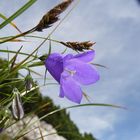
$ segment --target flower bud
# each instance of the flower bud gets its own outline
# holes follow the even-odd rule
[[[14,97],[12,103],[12,109],[13,117],[17,120],[19,120],[23,118],[24,116],[24,109],[23,108],[21,99],[20,94],[17,88],[14,88],[13,91]]]
[[[33,80],[30,74],[28,74],[25,78],[25,85],[26,91],[31,89],[33,85]]]

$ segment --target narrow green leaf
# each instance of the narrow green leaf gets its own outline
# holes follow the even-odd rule
[[[127,109],[124,107],[120,106],[111,104],[97,103],[93,103],[89,104],[83,104],[72,106],[71,106],[64,108],[55,110],[47,114],[40,118],[39,119],[40,121],[45,118],[58,112],[68,109],[76,108],[81,107],[91,106],[92,108],[94,106],[99,107],[97,106],[102,107],[109,107],[123,109]],[[38,121],[38,120],[34,122],[29,125],[28,127],[31,126]]]
[[[11,66],[10,70],[11,69],[14,67],[16,59],[17,59],[17,57],[21,50],[23,46],[20,47],[20,48],[10,61],[11,65]]]
[[[52,47],[51,42],[51,38],[49,36],[49,45],[48,56],[51,54]]]
[[[26,68],[25,69],[30,71],[30,72],[35,74],[39,76],[43,76],[41,74],[29,68],[24,67]]]
[[[5,86],[10,85],[21,82],[21,81],[25,81],[23,79],[19,79],[15,81],[14,81],[1,84],[0,83],[0,88],[3,88]]]
[[[100,64],[94,63],[90,63],[90,64],[100,67],[108,69],[106,66]]]
[[[78,140],[78,138],[82,139],[81,138],[78,134],[75,134],[75,131],[70,131],[72,132],[66,131],[60,131],[56,132],[53,132],[42,136],[45,137],[57,134],[62,135],[60,134],[71,135],[75,136],[76,139],[76,136]],[[38,140],[42,137],[38,137],[38,138],[35,139]]]
[[[44,137],[41,129],[39,125],[38,126],[40,134],[41,138],[40,136],[40,139],[44,140]]]
[[[39,62],[35,62],[31,64],[28,65],[28,67],[35,67],[40,66],[44,66],[44,62],[40,61]]]
[[[40,118],[40,120],[41,120],[51,115],[61,111],[64,110],[75,108],[82,107],[90,106],[93,107],[93,106],[100,107],[110,107],[114,108],[127,109],[124,107],[120,106],[111,104],[99,103],[91,103],[87,104],[83,104],[71,106],[64,108],[56,110],[53,111],[47,114]]]
[[[31,0],[28,2],[18,10],[11,16],[6,20],[0,24],[0,29],[1,29],[11,22],[17,17],[23,13],[25,11],[37,1],[38,0]]]
[[[20,33],[22,33],[15,23],[11,22],[9,23]],[[0,17],[5,20],[9,19],[4,15],[0,13]]]
[[[18,51],[6,50],[0,50],[0,52],[7,53],[11,53],[16,54],[17,52]],[[23,52],[19,52],[19,54],[28,56],[31,55]],[[36,56],[32,55],[32,57],[36,58]]]
[[[64,54],[67,50],[67,46],[64,50],[64,51],[61,52],[61,54]]]

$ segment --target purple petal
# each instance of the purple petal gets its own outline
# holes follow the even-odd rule
[[[62,87],[65,97],[72,101],[76,103],[80,103],[82,99],[82,91],[78,83],[70,76],[66,77],[65,74],[65,72],[64,72],[61,77],[61,79],[60,83]]]
[[[72,74],[73,78],[78,82],[84,85],[87,85],[95,83],[98,79],[99,81],[99,75],[96,69],[90,64],[85,63],[76,59],[72,59],[66,62],[65,63],[64,69],[67,71],[73,71],[74,74]]]
[[[63,71],[63,59],[62,55],[55,53],[54,53],[50,55],[49,56],[45,61],[45,64],[46,68],[49,72],[54,78],[56,81],[60,82],[60,78],[61,74]]]
[[[65,61],[72,59],[74,56],[72,54],[68,54],[62,59]]]
[[[60,86],[60,92],[59,97],[63,98],[64,96],[64,92],[62,88],[62,86]]]
[[[95,51],[93,50],[91,51],[90,51],[83,53],[75,55],[74,58],[78,58],[77,59],[85,62],[89,62],[93,60],[95,56]]]

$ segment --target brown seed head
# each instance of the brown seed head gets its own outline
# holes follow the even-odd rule
[[[42,31],[43,29],[51,27],[53,23],[57,22],[59,19],[59,15],[66,10],[69,5],[74,1],[72,0],[66,0],[56,6],[45,14],[42,18],[39,23],[35,28],[35,31]]]
[[[59,42],[62,44],[74,50],[78,51],[91,50],[93,49],[91,47],[97,42],[84,41],[86,42]]]

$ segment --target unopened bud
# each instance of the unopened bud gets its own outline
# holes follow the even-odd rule
[[[25,78],[25,85],[26,91],[31,89],[33,85],[33,80],[30,74],[28,74]]]
[[[23,118],[24,116],[24,109],[23,108],[21,99],[20,94],[17,88],[14,88],[13,91],[14,97],[12,103],[12,109],[13,117],[17,120],[19,120]]]

